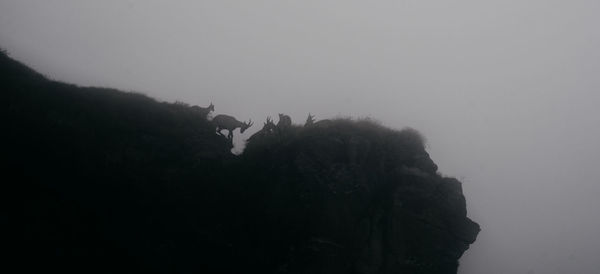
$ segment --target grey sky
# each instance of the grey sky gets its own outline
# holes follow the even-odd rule
[[[154,1],[96,1],[0,0],[0,43],[11,55],[54,79],[85,85],[105,86],[138,91],[162,100],[202,105],[215,104],[216,112],[232,114],[241,119],[253,118],[258,126],[267,115],[276,117],[279,112],[289,113],[294,121],[301,124],[309,111],[321,119],[341,115],[373,118],[392,128],[411,126],[422,132],[429,141],[428,151],[443,173],[462,179],[470,216],[484,228],[477,241],[462,259],[461,274],[553,273],[598,273],[600,249],[600,168],[600,38],[600,1],[594,0],[464,0],[356,1],[352,0]]]

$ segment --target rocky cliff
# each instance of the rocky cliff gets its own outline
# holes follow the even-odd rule
[[[474,240],[480,227],[467,218],[465,201],[460,182],[452,178],[445,178],[436,173],[437,167],[425,150],[422,136],[411,128],[397,131],[384,128],[370,121],[333,120],[320,122],[309,126],[279,129],[266,133],[258,132],[259,138],[252,138],[242,158],[266,179],[256,181],[255,186],[267,196],[259,200],[267,202],[264,207],[274,215],[266,218],[277,220],[277,229],[269,234],[286,234],[282,239],[296,239],[283,247],[279,253],[288,255],[278,267],[291,273],[456,273],[459,258]],[[299,224],[303,229],[297,231]]]
[[[159,102],[142,95],[101,88],[83,88],[50,80],[0,53],[0,71],[6,141],[4,157],[8,165],[3,185],[1,217],[6,266],[26,272],[40,270],[79,273],[431,273],[456,273],[459,258],[475,239],[480,227],[467,217],[465,200],[459,180],[439,175],[435,164],[426,152],[422,136],[413,129],[392,130],[367,120],[356,121],[345,119],[319,121],[302,126],[285,124],[268,126],[251,137],[243,154],[237,156],[230,154],[231,144],[226,137],[215,134],[215,127],[197,107]]]

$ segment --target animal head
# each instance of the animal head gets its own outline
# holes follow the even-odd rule
[[[274,126],[275,124],[270,116],[268,117],[267,118],[265,124],[264,122],[264,127],[267,127],[272,125]]]
[[[214,111],[214,106],[212,102],[211,102],[208,108],[206,108],[210,111]]]
[[[240,128],[240,133],[242,133],[251,126],[253,125],[253,123],[250,119],[248,122],[243,122]]]
[[[287,127],[291,126],[292,122],[290,116],[283,114],[280,113],[279,116],[279,120],[277,124],[278,127]]]
[[[264,131],[270,131],[274,130],[276,126],[271,117],[267,117],[266,122],[264,122],[264,125],[262,129]]]

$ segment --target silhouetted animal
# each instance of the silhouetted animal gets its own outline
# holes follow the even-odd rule
[[[292,123],[290,116],[283,114],[280,113],[279,116],[279,120],[277,124],[277,127],[280,128],[284,128],[291,127]]]
[[[264,124],[263,129],[262,127],[261,131],[266,132],[273,132],[275,130],[276,126],[271,117],[267,117],[266,122]]]
[[[315,120],[314,121],[314,116],[309,113],[306,121],[304,126],[307,127],[305,126],[310,126],[314,124]]]
[[[277,128],[271,117],[267,117],[266,122],[264,122],[263,128],[251,136],[247,141],[251,142],[258,139],[268,136],[276,132]]]
[[[240,133],[242,133],[251,126],[254,125],[250,119],[248,122],[241,122],[231,116],[222,114],[216,116],[211,120],[216,127],[216,131],[222,136],[221,130],[225,129],[229,131],[228,132],[227,138],[232,140],[233,136],[233,132],[236,128],[240,128]]]
[[[200,107],[196,105],[191,108],[198,113],[203,117],[206,118],[210,112],[214,111],[214,106],[211,101],[211,104],[206,108]]]

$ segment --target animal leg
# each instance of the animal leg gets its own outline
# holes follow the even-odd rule
[[[216,130],[217,133],[222,136],[225,137],[225,136],[221,131],[223,130],[221,128],[217,127]]]

